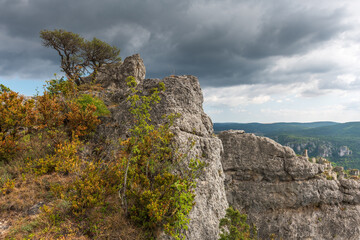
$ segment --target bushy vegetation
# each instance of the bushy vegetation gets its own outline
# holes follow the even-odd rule
[[[12,91],[7,88],[2,88],[3,91],[0,94],[0,157],[0,161],[7,162],[11,161],[12,157],[20,150],[19,141],[28,130],[25,130],[32,126],[36,118],[36,114],[34,110],[34,101],[25,101],[23,97]]]
[[[44,46],[54,48],[61,57],[61,68],[68,76],[49,80],[43,93],[31,98],[26,98],[0,84],[0,221],[10,221],[11,228],[5,235],[5,239],[156,239],[160,232],[164,232],[176,239],[183,239],[189,220],[188,215],[195,203],[195,179],[201,174],[204,164],[199,159],[189,157],[188,153],[195,143],[189,138],[189,146],[175,146],[174,135],[170,129],[179,115],[173,114],[164,117],[163,124],[152,125],[150,113],[152,106],[160,101],[159,93],[165,90],[162,82],[147,95],[138,90],[134,77],[127,78],[127,84],[131,92],[127,99],[134,122],[127,139],[121,139],[116,143],[98,138],[95,133],[104,118],[111,114],[103,100],[99,98],[97,93],[102,87],[96,83],[96,73],[102,65],[119,61],[119,50],[95,38],[91,41],[84,40],[80,35],[62,30],[44,30],[40,33]],[[90,73],[92,81],[83,84],[81,74]],[[108,156],[102,151],[112,144],[113,150]]]
[[[159,93],[164,90],[163,82],[147,96],[137,90],[135,78],[129,77],[127,81],[132,93],[128,98],[135,124],[130,130],[129,139],[119,139],[117,151],[112,158],[102,158],[100,154],[96,154],[102,147],[93,138],[94,131],[101,122],[99,116],[109,116],[110,112],[102,100],[89,94],[82,93],[72,81],[63,79],[49,81],[43,94],[28,100],[3,86],[0,96],[1,131],[0,160],[0,215],[6,218],[12,216],[13,226],[6,236],[10,239],[112,239],[155,239],[162,230],[176,239],[181,239],[189,221],[187,216],[195,203],[194,198],[195,180],[201,172],[204,164],[196,159],[189,159],[185,151],[179,151],[173,140],[174,134],[169,130],[178,115],[171,115],[164,117],[164,124],[156,126],[151,124],[150,110],[152,106],[160,101]],[[20,213],[38,202],[44,202],[35,218]]]
[[[130,110],[134,117],[136,123],[134,127],[129,130],[132,134],[130,138],[120,143],[124,147],[120,153],[123,162],[122,171],[122,185],[119,191],[125,211],[129,215],[132,220],[151,232],[152,235],[162,229],[176,239],[182,238],[182,230],[187,228],[187,224],[189,220],[187,216],[194,204],[194,197],[195,179],[205,164],[196,159],[190,159],[189,163],[184,165],[184,156],[176,152],[176,148],[172,144],[173,135],[170,129],[177,115],[171,115],[167,117],[168,122],[158,127],[150,124],[150,115],[151,105],[159,102],[159,91],[164,90],[164,84],[160,83],[159,88],[154,88],[150,96],[141,96],[136,89],[136,80],[132,77],[128,77],[127,82],[133,94],[128,97],[128,100],[131,104]],[[177,173],[174,172],[176,168]]]
[[[220,220],[220,222],[219,226],[221,231],[220,238],[219,240],[253,240],[257,239],[257,230],[255,226],[251,227],[246,223],[247,219],[247,215],[246,214],[242,214],[237,210],[232,207],[230,207],[226,210],[226,214],[224,218]]]
[[[100,122],[98,117],[106,113],[106,106],[99,104],[100,100],[91,96],[86,96],[87,102],[80,102],[84,97],[78,93],[76,86],[72,85],[72,81],[63,80],[57,83],[51,81],[42,95],[27,99],[3,86],[0,95],[0,136],[1,140],[0,149],[0,188],[1,216],[5,217],[13,212],[13,205],[17,205],[14,211],[19,213],[38,201],[44,201],[50,205],[44,207],[44,211],[50,207],[55,202],[63,198],[56,195],[56,185],[64,187],[71,183],[76,183],[87,174],[86,170],[92,165],[92,161],[80,157],[79,150],[88,144],[92,134]],[[53,230],[47,229],[46,232],[38,233],[36,229],[43,227],[43,225],[27,223],[25,233],[17,229],[10,233],[9,238],[48,238],[44,236],[53,238],[63,230],[57,229],[52,236]],[[77,203],[70,201],[66,198],[70,210],[74,210]],[[47,181],[38,183],[37,187],[29,182],[37,182],[39,178]],[[65,216],[71,219],[75,210],[69,215]],[[62,196],[67,196],[67,192],[63,191]],[[98,106],[102,106],[102,111],[98,111]],[[20,216],[19,221],[27,221]],[[21,196],[28,191],[27,196]],[[81,185],[82,190],[86,185]]]

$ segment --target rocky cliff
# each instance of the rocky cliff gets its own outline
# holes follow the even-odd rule
[[[279,239],[360,239],[360,200],[359,181],[346,178],[341,168],[333,169],[330,163],[325,160],[318,163],[310,162],[308,158],[301,156],[297,156],[291,148],[283,146],[268,138],[260,137],[240,131],[226,131],[219,134],[219,137],[222,141],[224,149],[222,160],[224,171],[226,176],[225,187],[229,204],[248,213],[250,222],[257,225],[260,239],[269,239],[271,235]]]
[[[129,106],[126,97],[129,92],[125,80],[127,76],[134,76],[138,83],[138,89],[147,94],[152,88],[157,87],[160,81],[164,82],[166,90],[160,95],[161,99],[160,103],[154,106],[151,115],[152,123],[157,124],[163,122],[163,114],[180,113],[181,117],[176,121],[172,130],[175,134],[175,140],[179,146],[188,146],[189,141],[194,140],[196,144],[189,155],[195,156],[207,163],[202,176],[198,179],[196,191],[196,203],[190,215],[190,220],[189,228],[186,233],[187,239],[195,240],[196,239],[213,240],[218,239],[219,229],[219,220],[225,215],[225,210],[228,206],[225,193],[224,184],[224,175],[221,165],[221,155],[223,148],[220,140],[213,133],[212,123],[210,118],[205,114],[202,107],[203,97],[198,79],[193,76],[173,76],[162,79],[145,79],[145,68],[142,60],[139,55],[134,55],[125,59],[123,64],[117,65],[113,68],[105,69],[99,74],[98,80],[104,88],[103,95],[109,105],[112,112],[112,117],[105,120],[105,122],[99,130],[99,139],[104,137],[111,141],[116,141],[121,137],[126,136],[132,123],[132,117],[128,110]],[[163,235],[163,239],[168,238]]]
[[[161,79],[145,79],[145,67],[139,55],[134,55],[125,59],[122,64],[102,69],[97,79],[105,89],[99,93],[104,97],[112,112],[112,118],[106,119],[98,132],[98,138],[116,142],[118,138],[126,136],[131,125],[131,117],[128,111],[129,106],[125,98],[129,93],[125,83],[125,78],[130,75],[135,77],[138,83],[138,88],[146,94],[161,81],[165,82],[166,90],[161,96],[161,102],[152,109],[152,120],[155,124],[163,122],[163,114],[180,113],[182,117],[177,120],[173,129],[176,136],[176,142],[185,147],[191,138],[197,143],[190,153],[206,162],[207,166],[203,174],[198,180],[196,192],[196,203],[190,215],[191,220],[186,235],[188,240],[216,240],[219,233],[218,224],[229,204],[249,214],[249,221],[257,225],[260,239],[269,239],[272,235],[277,239],[360,239],[360,183],[356,180],[348,178],[341,168],[333,169],[330,163],[323,159],[319,162],[311,162],[307,157],[297,156],[291,148],[283,146],[268,138],[260,137],[240,131],[227,131],[220,133],[218,138],[213,133],[212,122],[202,109],[203,97],[197,78],[192,76],[172,76]]]
[[[323,141],[317,140],[318,141],[313,140],[315,141],[307,141],[300,143],[288,142],[282,143],[286,146],[288,146],[295,150],[298,153],[302,153],[305,149],[308,150],[309,155],[314,156],[318,156],[327,158],[330,157],[339,157],[350,156],[352,155],[352,151],[350,150],[348,146],[337,146],[334,144],[330,142]]]

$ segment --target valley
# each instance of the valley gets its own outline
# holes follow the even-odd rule
[[[292,123],[279,123],[264,124],[260,123],[214,123],[214,129],[216,133],[226,130],[232,129],[235,130],[243,130],[248,133],[254,133],[255,135],[268,137],[278,142],[283,145],[291,147],[298,154],[302,154],[307,149],[309,157],[325,157],[335,165],[343,166],[346,169],[360,168],[360,122],[352,122],[342,123],[332,122]]]

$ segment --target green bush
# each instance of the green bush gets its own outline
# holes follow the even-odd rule
[[[11,89],[2,84],[0,84],[0,92],[10,92],[11,90]]]
[[[76,85],[72,83],[74,82],[64,79],[64,77],[59,78],[61,79],[53,79],[46,82],[47,83],[46,88],[47,92],[51,95],[62,94],[65,96],[67,96],[76,92]]]
[[[105,116],[110,114],[110,112],[103,101],[100,99],[87,94],[83,94],[77,98],[76,101],[82,108],[84,110],[90,105],[94,105],[96,108],[95,115],[98,116]]]
[[[220,222],[219,226],[221,231],[220,238],[219,240],[253,240],[257,239],[257,230],[255,226],[251,227],[246,223],[247,219],[247,215],[246,214],[242,214],[237,210],[232,207],[230,207],[226,210],[226,214],[224,218],[220,220]]]

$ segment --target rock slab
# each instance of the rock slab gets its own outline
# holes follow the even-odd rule
[[[291,148],[283,146],[268,138],[260,137],[240,131],[231,130],[222,132],[218,135],[223,144],[224,151],[222,162],[226,177],[225,186],[227,198],[230,204],[243,211],[249,215],[249,221],[257,226],[260,239],[269,239],[271,235],[278,239],[360,239],[360,197],[359,182],[356,180],[339,177],[326,162],[320,164],[310,162],[305,156],[297,156]]]

